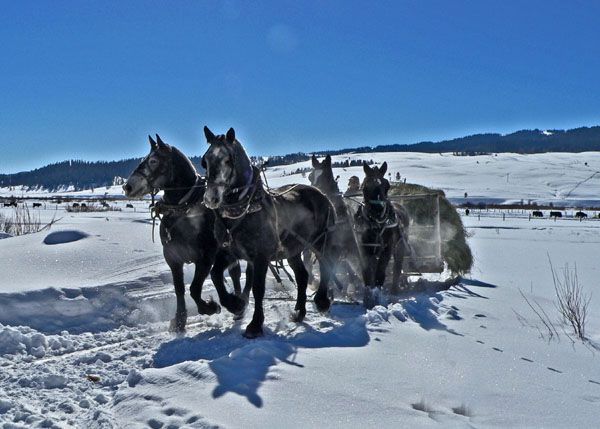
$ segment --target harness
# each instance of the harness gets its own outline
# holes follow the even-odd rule
[[[250,183],[239,187],[231,188],[226,190],[223,197],[240,193],[238,200],[231,203],[222,203],[218,209],[218,213],[222,217],[230,219],[240,219],[248,214],[257,212],[262,209],[262,201],[265,194],[259,174],[254,174],[253,167]]]
[[[377,233],[377,242],[373,243],[361,243],[362,246],[367,247],[374,247],[378,248],[378,254],[382,251],[384,246],[383,239],[383,234],[389,229],[395,228],[399,226],[396,216],[395,211],[388,200],[371,200],[361,205],[355,216],[355,227],[358,231],[363,232],[370,230]],[[369,212],[368,207],[370,205],[375,205],[375,204],[384,206],[382,213],[378,216],[374,216]]]
[[[206,180],[201,176],[197,174],[195,183],[190,188],[188,192],[175,204],[166,203],[163,199],[161,199],[155,203],[155,197],[158,191],[155,188],[151,194],[152,200],[151,216],[152,222],[152,239],[154,243],[154,232],[156,223],[156,219],[162,220],[163,217],[173,215],[186,215],[192,207],[196,205],[203,195],[203,190],[206,186]],[[187,188],[166,188],[163,190],[176,190],[185,189]],[[167,240],[170,241],[170,234],[167,228]]]
[[[254,172],[254,167],[250,175],[250,182],[245,185],[225,190],[224,196],[229,196],[239,194],[238,200],[230,203],[223,202],[217,210],[217,214],[215,222],[215,233],[218,242],[222,243],[222,247],[229,247],[232,243],[232,232],[242,223],[243,219],[246,215],[258,212],[263,209],[263,201],[265,194],[260,176]],[[224,222],[224,218],[236,221],[232,226],[227,227]]]

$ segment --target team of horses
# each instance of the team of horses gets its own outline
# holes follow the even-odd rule
[[[408,216],[402,207],[391,202],[388,197],[389,183],[385,177],[387,163],[375,168],[364,164],[365,179],[362,188],[363,199],[357,213],[349,213],[333,176],[330,156],[322,162],[313,157],[313,170],[310,175],[311,185],[296,184],[266,190],[261,177],[261,170],[254,166],[232,128],[222,135],[215,135],[205,126],[204,131],[208,147],[201,162],[206,171],[205,178],[199,175],[188,157],[176,148],[163,142],[160,136],[150,137],[150,152],[133,171],[123,187],[126,197],[138,198],[163,191],[162,197],[152,208],[153,218],[160,218],[160,235],[164,257],[171,271],[177,300],[176,313],[170,328],[176,332],[184,332],[187,318],[183,265],[189,263],[195,264],[194,276],[190,286],[190,293],[200,313],[208,315],[219,312],[222,305],[238,319],[243,315],[251,290],[254,300],[254,314],[244,333],[245,338],[254,338],[263,335],[265,282],[270,262],[286,259],[294,274],[297,291],[293,320],[300,322],[306,315],[307,288],[313,257],[319,263],[319,285],[313,299],[318,311],[326,312],[331,304],[329,287],[341,271],[353,270],[346,264],[358,242],[360,249],[359,261],[365,291],[364,304],[369,307],[374,304],[371,291],[383,287],[387,263],[394,257],[394,284],[398,284],[401,273],[403,256],[410,249],[407,240]],[[203,283],[209,274],[217,292],[220,304],[202,299]],[[224,272],[227,268],[234,286],[233,292],[228,291],[224,282]],[[242,290],[240,260],[246,261],[246,282]]]

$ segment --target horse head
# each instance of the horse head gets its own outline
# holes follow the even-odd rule
[[[174,185],[175,182],[182,178],[186,183],[195,180],[196,173],[191,161],[176,148],[163,142],[159,135],[156,133],[156,141],[149,135],[150,148],[150,152],[133,171],[123,186],[123,190],[128,198],[140,198],[144,195],[158,191]]]
[[[332,166],[332,160],[330,155],[327,155],[323,161],[319,162],[315,155],[312,155],[311,161],[313,169],[308,177],[311,185],[317,188],[326,194],[340,192],[336,181],[333,175]]]
[[[389,181],[384,177],[387,170],[387,162],[385,162],[379,167],[370,167],[367,163],[363,163],[363,169],[366,176],[363,182],[363,195],[365,203],[372,205],[384,205],[387,200],[390,185]]]
[[[204,196],[204,203],[208,208],[216,209],[222,206],[228,198],[241,199],[246,195],[253,181],[253,169],[249,158],[240,142],[236,139],[234,129],[230,128],[225,135],[215,135],[205,125],[204,132],[209,147],[202,159],[202,165],[206,170],[207,187]]]

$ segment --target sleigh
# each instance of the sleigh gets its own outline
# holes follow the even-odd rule
[[[435,192],[418,194],[389,196],[390,201],[401,205],[407,210],[410,220],[410,225],[408,229],[408,242],[412,252],[405,254],[402,264],[403,276],[418,276],[428,273],[441,274],[444,270],[444,260],[442,254],[442,238],[440,212],[440,194]],[[338,222],[349,222],[354,223],[354,215],[362,203],[359,197],[347,196],[343,198],[349,214],[348,219],[338,219]],[[360,236],[354,234],[357,257],[362,258],[360,250]]]

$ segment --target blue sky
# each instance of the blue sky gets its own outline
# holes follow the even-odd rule
[[[436,140],[484,131],[508,132],[522,128],[566,128],[600,123],[600,3],[580,1],[271,1],[128,1],[68,2],[54,1],[0,1],[0,172],[14,172],[65,159],[118,159],[146,154],[148,133],[157,133],[192,156],[205,151],[202,128],[205,124],[218,133],[235,126],[238,136],[252,154],[275,154],[356,146]]]

